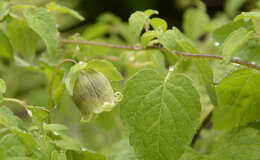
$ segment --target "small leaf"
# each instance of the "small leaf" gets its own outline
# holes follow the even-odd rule
[[[259,85],[260,87],[260,72],[247,69],[243,69],[235,72],[231,75],[227,77],[217,85],[216,89],[218,100],[218,105],[215,109],[213,115],[213,123],[215,128],[221,129],[232,128],[248,124],[250,122],[254,122],[260,118],[260,100],[258,96],[260,93]]]
[[[55,151],[52,152],[51,156],[51,160],[67,160],[66,155],[65,153],[59,152],[55,150]]]
[[[93,24],[89,26],[87,26],[87,27],[84,31],[82,35],[85,39],[89,40],[100,37],[104,35],[109,32],[109,25],[105,23],[95,23],[97,24]]]
[[[9,14],[10,10],[10,4],[6,2],[2,2],[4,1],[0,2],[0,22],[4,20],[7,15]]]
[[[85,148],[83,148],[81,152],[69,151],[65,152],[67,153],[68,160],[106,160],[106,157],[103,155],[99,153],[97,153],[93,151],[89,150]]]
[[[116,69],[112,63],[106,60],[93,60],[88,62],[87,67],[90,68],[95,69],[97,71],[102,73],[103,74],[109,79],[113,81],[119,81],[123,79],[123,78],[120,72],[119,73],[117,69]]]
[[[158,31],[148,31],[144,33],[141,38],[141,42],[143,47],[146,47],[149,42],[154,39],[157,38],[158,34]]]
[[[151,17],[153,15],[157,15],[160,13],[156,10],[148,9],[149,10],[145,10],[144,13],[147,17]]]
[[[0,93],[2,94],[6,92],[6,85],[4,80],[0,79]]]
[[[56,56],[56,52],[58,47],[58,31],[56,27],[56,23],[55,19],[52,15],[48,10],[48,9],[41,8],[37,8],[35,12],[36,13],[25,12],[24,16],[25,16],[27,22],[30,28],[34,31],[41,37],[44,42],[46,46],[48,51],[48,55],[52,58],[53,58]]]
[[[70,150],[78,152],[81,152],[81,145],[76,141],[70,137],[64,134],[63,134],[56,132],[55,131],[55,136],[57,136],[57,139],[55,139],[55,144],[62,149],[66,150]]]
[[[225,2],[224,9],[226,13],[230,16],[234,16],[239,10],[242,5],[247,1],[245,0],[226,0]]]
[[[152,18],[150,22],[150,23],[155,30],[161,30],[165,32],[167,29],[167,22],[164,20],[160,18]]]
[[[143,29],[147,21],[147,17],[146,16],[143,12],[137,11],[135,12],[130,16],[129,21],[130,28],[136,37],[138,37]]]
[[[1,124],[8,128],[11,127],[22,127],[22,122],[18,117],[14,115],[12,111],[8,108],[4,106],[1,106],[0,109],[0,124]]]
[[[251,36],[252,35],[250,31],[249,33],[245,28],[241,28],[237,30],[236,30],[230,34],[224,42],[222,47],[222,52],[223,58],[225,63],[229,63],[235,53],[242,45],[246,43]]]
[[[152,70],[145,70],[137,73],[131,78],[128,81],[124,90],[124,99],[120,105],[121,116],[130,136],[130,143],[133,147],[139,159],[148,160],[167,159],[178,160],[184,151],[186,146],[189,145],[194,135],[199,124],[200,111],[201,109],[199,96],[197,91],[193,86],[191,80],[182,74],[176,74],[171,72],[165,77],[158,73]]]
[[[0,56],[10,59],[13,59],[13,48],[8,38],[5,33],[1,30],[0,31]]]
[[[46,5],[46,7],[47,9],[53,12],[61,13],[65,14],[63,13],[69,14],[82,21],[84,20],[84,17],[82,16],[77,12],[71,9],[64,6],[59,5],[54,2],[52,2]]]
[[[200,37],[202,34],[206,32],[207,27],[208,23],[209,25],[210,19],[205,10],[203,10],[200,8],[191,8],[187,10],[186,10],[184,14],[183,25],[185,35],[192,39],[196,39]]]
[[[6,27],[7,27],[7,32],[10,39],[12,43],[17,50],[26,60],[31,61],[33,60],[37,47],[37,45],[40,39],[39,38],[37,34],[27,25],[25,20],[12,17],[8,19]]]
[[[172,53],[173,50],[188,52],[193,53],[199,53],[198,49],[195,47],[193,43],[180,32],[177,28],[173,28],[172,30],[169,30],[162,34],[158,39],[161,44]],[[214,78],[212,69],[207,61],[202,59],[196,59],[194,60],[193,60],[197,68],[204,83],[206,89],[208,93],[212,104],[215,106],[217,105],[217,98],[213,81]]]
[[[50,131],[63,131],[69,129],[67,127],[61,124],[45,124],[44,127],[45,130]]]

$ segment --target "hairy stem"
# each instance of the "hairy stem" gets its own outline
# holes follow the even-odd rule
[[[161,47],[155,46],[144,48],[140,46],[128,46],[124,45],[110,44],[101,42],[89,41],[84,41],[70,40],[60,39],[61,42],[67,44],[71,44],[86,45],[90,45],[104,47],[112,48],[129,50],[133,50],[137,51],[144,50],[155,49],[163,51],[169,51],[166,49]],[[218,55],[206,54],[199,54],[185,53],[181,52],[174,50],[176,51],[171,51],[173,55],[174,54],[175,54],[179,56],[194,58],[201,58],[210,59],[223,60],[223,57]],[[245,62],[234,58],[232,58],[231,61],[233,63],[246,66],[253,69],[260,70],[260,66],[256,64],[252,63]]]
[[[53,103],[52,96],[53,98],[53,86],[55,78],[58,72],[62,65],[68,62],[71,63],[76,64],[77,62],[71,59],[65,59],[59,63],[56,67],[54,72],[50,81],[48,93],[48,108],[49,112],[48,123],[51,123],[51,118]]]

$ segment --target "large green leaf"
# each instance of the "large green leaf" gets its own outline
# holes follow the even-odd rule
[[[259,160],[260,158],[260,135],[258,130],[251,128],[238,128],[227,132],[219,137],[217,137],[213,145],[212,151],[210,154],[209,159],[212,160]]]
[[[47,10],[49,9],[41,8],[37,8],[35,12],[33,13],[29,12],[25,12],[25,17],[28,24],[30,28],[34,31],[41,37],[45,44],[47,48],[49,56],[53,58],[54,57],[55,57],[58,45],[58,31],[56,27],[56,21],[52,14]]]
[[[233,31],[225,40],[222,47],[222,53],[224,62],[226,63],[230,62],[230,61],[235,53],[242,45],[246,43],[251,36],[252,35],[250,31],[249,33],[245,28],[240,28],[240,29]]]
[[[173,28],[172,30],[169,30],[163,34],[159,38],[160,43],[167,49],[170,51],[177,50],[177,51],[181,51],[193,53],[199,53],[198,49],[196,49],[193,43],[180,32],[177,28]],[[213,76],[213,72],[210,66],[206,60],[200,59],[196,59],[194,60],[193,60],[197,68],[204,83],[206,89],[209,95],[211,101],[213,105],[217,106],[217,99],[215,91],[215,89],[213,81],[214,77]]]
[[[0,125],[3,125],[7,127],[20,127],[22,126],[22,122],[18,117],[14,115],[12,111],[8,108],[4,106],[1,106],[0,109]]]
[[[29,61],[32,61],[33,57],[34,57],[39,39],[38,35],[27,25],[25,20],[12,17],[13,18],[8,19],[7,28],[8,35],[12,43],[17,50],[23,57],[24,58]]]
[[[171,72],[165,77],[158,73],[152,70],[145,70],[137,73],[128,81],[124,90],[124,99],[120,106],[121,116],[130,135],[130,142],[139,158],[145,160],[155,160],[159,159],[178,160],[184,151],[186,146],[189,145],[194,135],[199,124],[200,111],[201,109],[199,96],[197,91],[193,86],[191,80],[184,75]]]
[[[250,122],[254,122],[260,118],[260,97],[259,99],[260,91],[260,72],[248,69],[242,69],[235,72],[231,75],[227,77],[217,85],[216,89],[218,100],[218,106],[215,108],[213,116],[213,123],[216,128],[222,129],[229,128],[233,128],[239,126],[248,124]]]
[[[4,32],[0,29],[0,56],[11,59],[15,58],[13,56],[13,48],[8,38]]]

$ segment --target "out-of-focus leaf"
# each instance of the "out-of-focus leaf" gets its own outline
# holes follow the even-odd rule
[[[209,157],[210,160],[237,160],[241,159],[246,160],[258,160],[260,157],[260,135],[258,130],[251,128],[237,128],[230,131],[228,131],[222,135],[216,138],[215,142],[213,143],[213,147]]]
[[[222,52],[223,58],[225,63],[229,63],[235,53],[242,45],[246,43],[251,36],[252,35],[250,31],[249,33],[245,28],[240,28],[240,29],[233,31],[225,40],[222,47]]]
[[[0,104],[3,100],[3,95],[6,91],[6,85],[4,80],[0,79]]]
[[[239,15],[236,17],[235,16],[235,21],[242,20],[240,19],[245,19],[258,20],[259,22],[260,18],[260,12],[254,11],[250,12],[243,12]]]
[[[10,59],[13,59],[13,48],[8,38],[5,33],[1,30],[0,31],[0,56]]]
[[[221,129],[234,128],[240,126],[246,125],[250,122],[254,122],[260,118],[260,100],[258,96],[260,93],[259,85],[260,87],[260,72],[248,69],[243,69],[235,72],[231,75],[227,77],[217,85],[216,89],[218,100],[218,105],[215,109],[213,113],[213,123],[215,128]]]
[[[205,156],[200,153],[192,148],[188,147],[187,147],[184,153],[181,157],[180,160],[211,160],[209,159]]]
[[[78,19],[82,21],[84,20],[84,17],[82,16],[77,12],[67,7],[63,6],[60,5],[55,3],[56,2],[52,2],[46,5],[46,7],[47,9],[53,12],[67,14],[69,14]]]
[[[149,10],[145,10],[144,13],[147,17],[151,17],[153,15],[157,15],[160,13],[156,10],[148,9]]]
[[[200,8],[191,8],[186,11],[185,11],[184,15],[183,26],[185,35],[192,39],[196,39],[200,37],[203,33],[205,33],[207,25],[209,24],[210,20],[209,16],[207,15],[206,11]]]
[[[86,39],[89,40],[100,37],[106,34],[107,32],[108,34],[109,29],[109,25],[105,23],[95,23],[97,24],[93,24],[87,27],[84,31],[82,36]]]
[[[8,108],[4,106],[1,106],[0,109],[0,124],[4,125],[4,126],[9,128],[10,127],[22,127],[22,122],[18,117],[14,115],[12,111]]]
[[[48,131],[63,131],[69,129],[67,127],[61,124],[57,124],[54,123],[50,124],[46,124],[44,125],[44,129]]]
[[[53,151],[51,156],[51,160],[67,160],[66,155],[65,153],[59,152],[55,150],[56,151]]]
[[[234,16],[238,11],[242,5],[247,1],[245,0],[226,0],[225,3],[224,9],[226,13],[230,16]]]
[[[9,14],[10,10],[10,4],[4,1],[1,1],[0,4],[0,23],[3,19],[4,20],[5,17]]]
[[[37,34],[29,27],[24,19],[20,19],[12,17],[13,18],[9,18],[7,24],[7,29],[8,35],[12,43],[17,50],[23,57],[25,59],[29,61],[32,61],[34,57],[36,51],[37,45],[40,39],[39,38]]]
[[[253,30],[253,25],[251,21],[247,21],[239,20],[237,21],[228,23],[220,27],[213,32],[213,37],[218,43],[222,44],[226,38],[227,38],[229,34],[236,30],[241,28],[241,27],[245,28],[249,31]]]
[[[70,151],[66,152],[67,156],[67,160],[106,160],[105,156],[101,154],[89,150],[84,148],[81,152]]]
[[[35,12],[33,13],[29,12],[25,12],[25,15],[24,13],[27,22],[30,28],[38,34],[44,42],[47,48],[49,57],[54,58],[56,55],[57,50],[58,46],[58,31],[56,27],[56,21],[52,14],[47,10],[49,9],[41,8],[37,8]]]
[[[137,160],[137,158],[133,149],[130,145],[128,139],[126,138],[122,140],[113,145],[109,155],[108,156],[108,160]]]

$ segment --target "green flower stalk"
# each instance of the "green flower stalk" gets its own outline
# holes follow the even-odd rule
[[[109,81],[103,74],[99,72],[94,69],[88,67],[86,63],[79,63],[72,67],[71,71],[68,76],[68,79],[66,80],[66,84],[69,91],[72,90],[71,94],[75,103],[78,107],[83,116],[81,121],[88,122],[96,115],[101,113],[105,111],[111,111],[122,98],[121,93],[117,92],[115,94]]]

